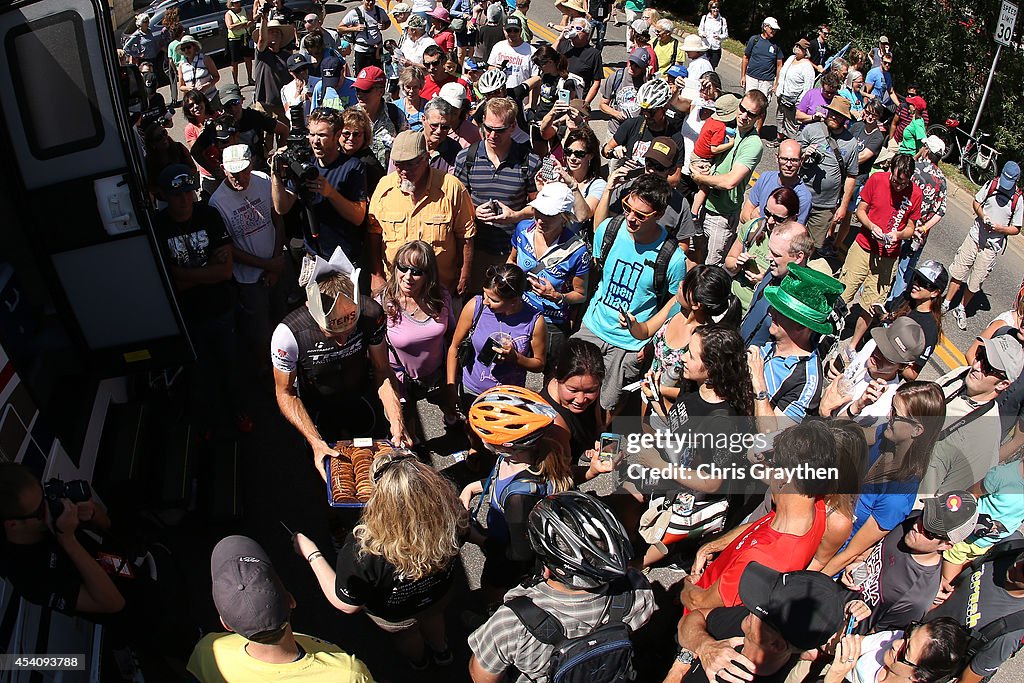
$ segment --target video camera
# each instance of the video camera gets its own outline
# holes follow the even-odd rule
[[[63,512],[63,500],[66,499],[73,503],[87,502],[92,496],[91,488],[88,482],[84,480],[71,480],[66,482],[58,478],[52,478],[43,484],[43,494],[49,508],[51,520],[55,521]]]
[[[302,193],[301,184],[306,181],[316,179],[319,175],[313,151],[308,139],[308,129],[305,122],[304,107],[302,103],[291,106],[289,110],[291,125],[285,146],[278,153],[278,157],[284,162],[280,165],[286,170],[288,177],[296,182],[297,186]]]

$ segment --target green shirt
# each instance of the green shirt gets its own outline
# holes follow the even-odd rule
[[[707,209],[723,216],[730,216],[738,214],[748,182],[762,155],[763,143],[755,127],[741,136],[737,133],[737,141],[712,170],[712,175],[728,174],[736,163],[748,168],[745,178],[731,190],[709,190],[706,205]]]
[[[168,46],[168,58],[176,67],[185,60],[184,56],[178,53],[177,49],[176,49],[181,40],[173,40]]]
[[[520,9],[516,9],[511,15],[519,18],[522,25],[522,36],[525,42],[532,43],[533,39],[533,33],[529,26],[529,22],[524,13]]]
[[[926,131],[924,122],[922,117],[916,117],[904,128],[902,141],[899,146],[898,153],[905,154],[916,155],[920,148],[926,136]]]
[[[625,5],[624,4],[625,9],[637,12],[642,12],[647,6],[647,0],[626,0]]]

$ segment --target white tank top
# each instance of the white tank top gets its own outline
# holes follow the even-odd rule
[[[192,61],[184,60],[179,66],[185,84],[198,89],[210,99],[217,94],[217,89],[214,83],[212,74],[210,73],[205,64],[205,58],[203,53],[199,53],[194,57]]]

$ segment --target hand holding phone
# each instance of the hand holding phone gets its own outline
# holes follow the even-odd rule
[[[612,462],[620,451],[621,435],[606,432],[600,435],[599,448],[599,459],[603,462]]]

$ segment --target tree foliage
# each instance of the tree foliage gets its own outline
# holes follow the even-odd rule
[[[776,16],[782,27],[778,42],[787,50],[798,38],[813,35],[819,23],[828,22],[832,31],[831,43],[838,48],[849,42],[866,52],[876,45],[879,35],[888,36],[895,56],[893,68],[895,88],[900,93],[908,83],[918,83],[929,105],[929,119],[940,123],[950,116],[958,117],[968,132],[975,117],[996,48],[993,37],[1001,5],[1000,0],[922,0],[916,3],[905,0],[731,0],[720,0],[719,4],[730,25],[730,35],[741,41],[758,31],[765,16]],[[1019,41],[1015,47],[1003,49],[979,128],[994,135],[987,142],[1003,152],[1002,158],[1024,159],[1024,58]],[[662,6],[695,23],[706,9],[705,0],[667,0]],[[1024,19],[1019,17],[1015,39],[1020,41]]]

